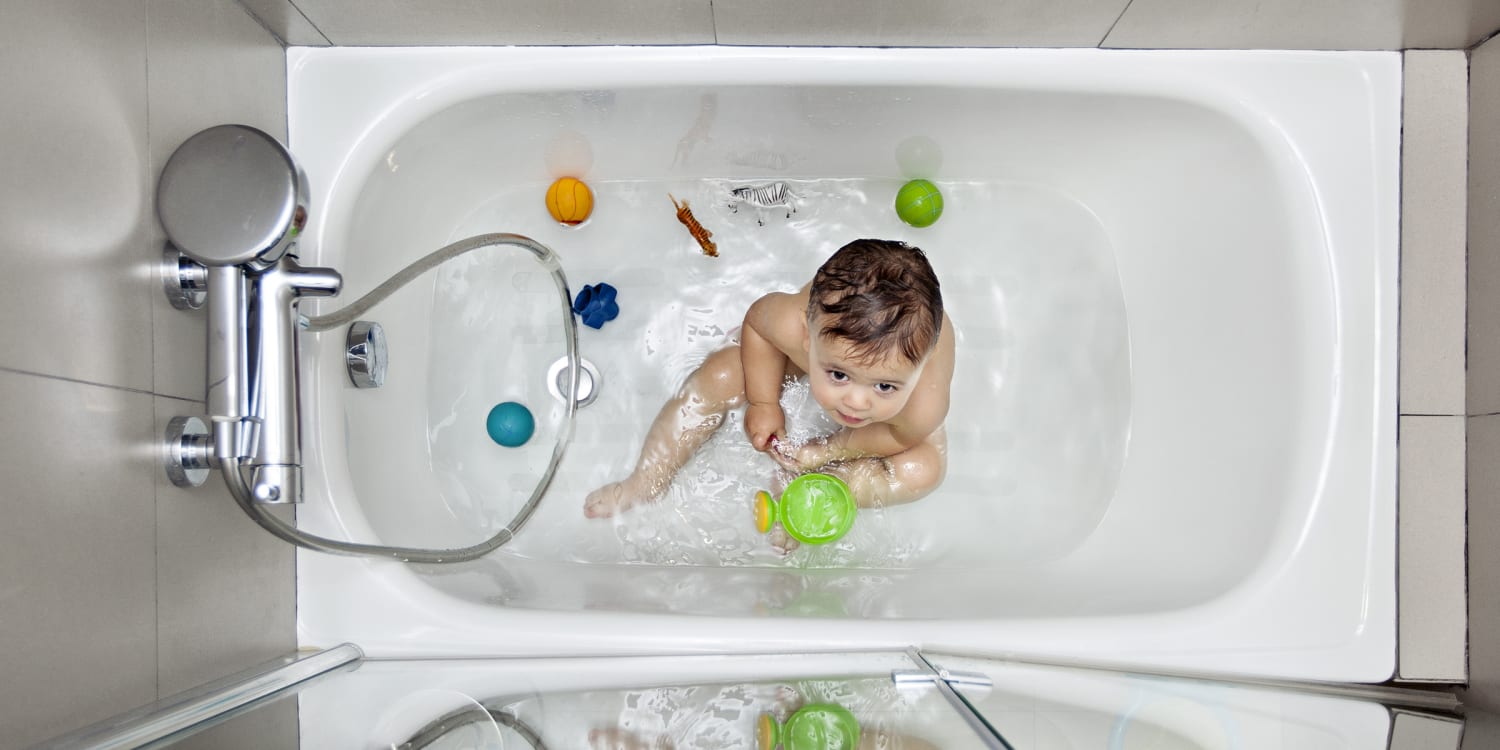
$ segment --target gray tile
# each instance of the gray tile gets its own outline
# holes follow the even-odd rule
[[[1468,123],[1467,55],[1456,51],[1416,51],[1405,53],[1402,144],[1400,315],[1400,409],[1403,414],[1466,414],[1465,392],[1467,131]]]
[[[1470,61],[1470,83],[1468,271],[1469,275],[1468,298],[1468,413],[1473,414],[1500,413],[1500,335],[1495,335],[1500,329],[1500,129],[1494,126],[1500,122],[1500,41],[1492,39],[1474,51]]]
[[[176,488],[158,471],[156,502],[158,642],[160,691],[162,698],[296,650],[295,615],[295,548],[271,536],[242,512],[215,471],[201,488]],[[203,404],[159,397],[155,401],[156,428],[160,434],[172,416],[203,416]]]
[[[239,1],[287,46],[328,46],[329,41],[302,13],[290,0],[241,0]]]
[[[985,0],[932,0],[928,2],[908,2],[904,0],[826,0],[808,3],[797,0],[715,0],[712,11],[719,44],[770,45],[951,46],[1045,46],[1092,47],[1098,45],[1125,7],[1129,0],[1021,0],[999,4]]]
[[[237,123],[255,126],[285,141],[286,135],[286,76],[284,51],[279,42],[234,0],[150,0],[151,28],[147,50],[150,69],[148,82],[150,135],[149,149],[153,192],[156,176],[176,148],[193,134],[214,124]],[[175,311],[160,292],[153,288],[154,393],[201,400],[205,393],[205,311]],[[140,253],[149,262],[155,262],[166,239],[153,210],[149,223],[149,236]]]
[[[1467,442],[1468,506],[1469,693],[1479,705],[1500,708],[1500,459],[1500,414],[1468,418]]]
[[[1472,696],[1465,694],[1460,697],[1465,706],[1465,722],[1461,746],[1461,750],[1490,750],[1500,746],[1500,716],[1490,712],[1500,708],[1500,706],[1486,705],[1472,700]]]
[[[1465,678],[1466,618],[1465,561],[1465,416],[1402,416],[1399,420],[1398,548],[1399,552],[1399,674],[1404,680],[1461,681]]]
[[[0,263],[0,321],[0,366],[146,390],[151,387],[151,348],[149,274],[140,253],[147,236],[150,179],[146,151],[146,0],[101,3],[90,0],[6,2],[0,35],[0,97],[0,129],[7,141],[0,155]]]
[[[296,695],[290,695],[231,719],[173,744],[171,750],[299,750],[298,702]]]
[[[714,43],[712,0],[621,0],[605,3],[549,3],[532,0],[491,0],[483,3],[470,0],[429,0],[421,3],[371,2],[364,0],[297,0],[296,4],[311,23],[335,45],[497,45],[706,44]]]
[[[1137,48],[1394,49],[1420,48],[1465,49],[1500,26],[1500,5],[1489,0],[1324,0],[1316,3],[1303,0],[1263,0],[1251,3],[1234,0],[1134,0],[1102,46]]]
[[[156,610],[153,454],[148,447],[152,420],[150,395],[0,370],[0,477],[6,518],[0,526],[0,655],[0,724],[6,730],[0,744],[25,746],[156,700]]]
[[[1389,742],[1387,746],[1388,750],[1459,750],[1462,736],[1464,732],[1464,721],[1457,719],[1451,719],[1407,713],[1398,711],[1394,713]]]

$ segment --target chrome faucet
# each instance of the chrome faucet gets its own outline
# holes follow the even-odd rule
[[[303,297],[337,295],[343,280],[334,269],[300,266],[294,251],[307,217],[307,179],[284,146],[261,130],[241,125],[224,125],[206,129],[184,142],[166,163],[158,184],[158,213],[173,250],[204,266],[209,310],[207,408],[213,432],[197,438],[197,453],[205,465],[210,458],[236,471],[244,461],[252,471],[248,489],[256,503],[299,503],[302,497],[297,340],[297,302]]]

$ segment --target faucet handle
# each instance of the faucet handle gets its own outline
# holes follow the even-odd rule
[[[264,131],[242,125],[220,125],[201,131],[180,145],[165,164],[157,185],[157,213],[167,234],[178,250],[206,266],[245,265],[259,271],[268,268],[283,256],[297,239],[307,220],[308,180],[286,147]]]

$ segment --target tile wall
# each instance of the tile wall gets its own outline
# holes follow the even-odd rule
[[[1467,382],[1469,639],[1470,701],[1493,711],[1500,711],[1500,126],[1500,36],[1476,48],[1470,57],[1468,195],[1468,361]]]
[[[1465,280],[1466,162],[1468,131],[1468,58],[1463,50],[1416,50],[1403,56],[1402,198],[1399,344],[1400,349],[1398,447],[1399,646],[1398,676],[1409,680],[1461,682],[1465,677],[1466,625],[1464,539],[1465,509]]]
[[[610,2],[545,3],[534,0],[430,0],[402,3],[357,0],[241,0],[291,45],[673,44],[893,46],[1093,46],[1135,48],[1466,49],[1500,27],[1500,3],[1487,0],[1261,0],[1014,0],[1002,3],[985,0],[621,0]]]
[[[0,15],[0,127],[9,141],[0,153],[0,403],[0,496],[7,505],[0,540],[0,747],[24,746],[294,649],[294,554],[242,516],[217,482],[188,493],[164,482],[152,448],[168,417],[203,411],[203,317],[170,309],[158,291],[154,264],[163,239],[150,208],[156,173],[177,143],[201,127],[234,120],[285,136],[285,80],[282,44],[803,44],[1403,49],[1449,50],[1407,56],[1408,85],[1404,244],[1423,249],[1403,259],[1403,307],[1401,420],[1403,517],[1402,542],[1430,572],[1404,579],[1402,597],[1431,604],[1402,614],[1403,645],[1418,644],[1402,673],[1432,680],[1463,671],[1450,649],[1422,651],[1420,645],[1455,637],[1453,570],[1465,562],[1452,543],[1467,491],[1471,702],[1500,706],[1500,461],[1500,340],[1492,336],[1500,319],[1500,127],[1500,41],[1483,44],[1468,61],[1461,52],[1500,27],[1500,4],[1489,0],[1271,0],[1250,4],[1228,0],[937,0],[921,4],[891,0],[637,0],[598,4],[451,0],[371,4],[357,0],[5,0]],[[245,734],[245,746],[294,746],[294,715],[285,711]],[[1468,185],[1462,185],[1462,127],[1468,122]],[[1415,498],[1425,511],[1406,513]]]
[[[285,136],[285,64],[281,42],[234,0],[4,0],[0,7],[0,148],[0,422],[0,703],[0,747],[21,747],[113,715],[295,649],[294,553],[245,518],[217,484],[189,493],[166,484],[153,450],[167,419],[178,414],[203,414],[203,316],[172,310],[159,290],[155,265],[163,239],[152,208],[156,174],[177,143],[204,126],[237,120]],[[295,712],[264,718],[248,747],[296,746]]]

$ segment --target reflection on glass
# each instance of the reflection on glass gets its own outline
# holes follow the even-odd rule
[[[1438,727],[1455,740],[1440,747],[1456,749],[1461,721],[1397,710],[1334,687],[1317,692],[910,652],[824,654],[363,662],[358,669],[304,685],[245,714],[215,718],[176,737],[187,747],[337,747],[640,750],[966,750],[972,748],[1150,750],[1234,750],[1261,747],[1384,750],[1406,723],[1427,722],[1413,732]],[[1408,706],[1440,706],[1431,693],[1386,688],[1379,698]],[[941,689],[931,679],[945,674]]]
[[[1386,750],[1391,712],[1377,702],[1202,680],[1171,678],[1082,669],[1019,664],[941,654],[925,654],[935,666],[953,672],[985,674],[993,681],[993,687],[953,684],[956,691],[1016,748],[1076,748],[1178,750],[1234,750],[1265,747]]]
[[[475,707],[456,710],[438,717],[398,748],[498,747],[565,748],[586,747],[595,750],[726,750],[744,748],[795,750],[935,750],[939,748],[984,748],[934,690],[898,690],[888,674],[880,676],[667,686],[636,689],[572,691],[485,700]],[[501,744],[487,744],[474,732],[486,727],[507,735]]]

